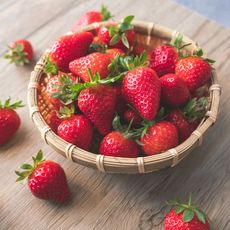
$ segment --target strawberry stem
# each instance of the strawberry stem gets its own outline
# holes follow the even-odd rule
[[[10,98],[8,99],[3,103],[2,102],[0,99],[0,109],[5,109],[3,108],[10,109],[15,109],[20,108],[26,106],[22,104],[22,101],[16,101],[16,102],[11,104],[10,100],[11,100]]]

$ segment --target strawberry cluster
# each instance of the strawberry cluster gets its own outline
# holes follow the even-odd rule
[[[134,157],[158,154],[176,146],[187,139],[196,128],[205,114],[208,102],[205,96],[205,88],[211,77],[211,65],[213,61],[202,57],[202,50],[197,50],[192,53],[186,48],[191,44],[182,44],[183,36],[180,34],[168,44],[159,46],[151,50],[138,46],[132,21],[135,16],[127,16],[118,24],[112,23],[108,26],[102,26],[90,32],[77,32],[63,36],[57,39],[51,47],[44,70],[47,75],[47,85],[42,88],[47,102],[54,109],[47,120],[52,130],[65,140],[85,150],[90,150],[103,155],[121,157]],[[203,92],[198,94],[197,90]]]

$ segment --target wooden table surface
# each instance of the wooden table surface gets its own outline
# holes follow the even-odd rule
[[[170,168],[146,175],[130,175],[106,174],[72,163],[56,153],[41,140],[39,132],[30,119],[27,106],[19,110],[22,122],[21,128],[12,140],[0,149],[0,230],[13,229],[19,230],[26,229],[40,230],[51,229],[106,229],[145,229],[163,229],[163,219],[169,209],[165,204],[165,200],[180,196],[185,199],[191,191],[194,195],[194,201],[200,205],[208,214],[217,230],[230,230],[230,224],[230,149],[230,137],[229,133],[230,123],[230,83],[229,78],[230,64],[230,31],[187,9],[168,0],[155,1],[149,0],[103,1],[118,18],[131,14],[136,14],[136,19],[155,22],[178,30],[196,40],[204,49],[210,58],[215,59],[220,81],[223,87],[220,115],[217,122],[208,133],[202,146],[197,149],[175,168]],[[94,0],[87,1],[81,0],[41,0],[37,1],[21,0],[0,0],[0,20],[1,24],[0,37],[0,51],[1,57],[6,50],[6,44],[13,40],[20,38],[29,39],[33,44],[37,59],[56,37],[69,30],[76,19],[86,10],[99,8],[101,2]],[[39,149],[43,149],[47,157],[61,164],[65,170],[72,195],[72,201],[65,205],[53,204],[33,197],[25,185],[16,184],[14,171],[21,163],[30,161],[32,154],[36,153]],[[27,67],[19,68],[9,64],[6,60],[0,59],[0,99],[6,99],[9,95],[13,99],[22,99],[26,104],[26,91],[30,73],[35,63]]]

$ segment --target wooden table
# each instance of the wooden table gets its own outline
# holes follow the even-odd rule
[[[208,214],[217,230],[230,230],[230,153],[230,137],[229,133],[230,123],[230,84],[229,75],[230,67],[229,63],[230,55],[230,31],[185,8],[167,0],[156,1],[148,0],[119,0],[117,1],[104,1],[118,18],[131,14],[136,14],[136,19],[155,22],[178,30],[199,42],[210,58],[215,59],[220,81],[223,87],[221,102],[221,111],[218,121],[205,138],[204,144],[195,151],[175,168],[170,168],[154,173],[146,175],[107,175],[72,163],[56,153],[41,140],[39,132],[30,119],[27,106],[19,111],[22,121],[21,128],[14,138],[6,145],[0,148],[0,173],[1,177],[0,190],[0,229],[32,230],[59,229],[107,229],[145,229],[163,229],[163,219],[169,209],[165,204],[165,200],[179,196],[186,198],[191,191],[194,195],[194,201],[200,205]],[[99,8],[99,1],[69,0],[42,0],[38,1],[20,0],[0,0],[0,20],[1,24],[0,37],[0,55],[5,52],[7,43],[18,38],[25,38],[30,40],[34,47],[37,59],[56,37],[69,30],[76,19],[86,10]],[[43,149],[47,157],[61,164],[66,172],[72,196],[71,202],[63,206],[50,203],[34,198],[29,191],[26,185],[16,184],[14,170],[23,162],[30,162],[31,156],[39,150]],[[20,98],[26,103],[26,91],[30,73],[35,63],[27,67],[17,68],[1,58],[0,63],[0,98],[5,100],[9,95],[13,99]]]

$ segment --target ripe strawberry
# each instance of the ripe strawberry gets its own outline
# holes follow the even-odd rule
[[[100,154],[107,156],[122,157],[134,157],[134,158],[138,156],[138,147],[136,143],[132,138],[128,137],[126,137],[126,135],[118,131],[112,131],[104,137],[100,145],[100,151],[99,149]]]
[[[122,95],[122,89],[120,85],[114,85],[114,88],[117,99],[116,110],[118,114],[122,115],[125,111],[127,108],[126,102],[125,101]]]
[[[133,54],[136,56],[139,55],[137,56],[141,55],[144,51],[147,53],[147,58],[150,59],[151,59],[151,53],[153,53],[149,51],[151,50],[148,50],[140,46],[134,46],[133,50]]]
[[[122,20],[122,22],[117,25],[111,25],[109,28],[105,27],[100,27],[98,33],[98,41],[101,43],[113,48],[118,48],[124,50],[126,50],[133,46],[135,38],[135,33],[133,29],[133,25],[131,23],[132,19],[133,21],[134,16],[128,16]]]
[[[169,106],[174,107],[178,107],[183,105],[189,100],[190,94],[186,84],[185,83],[182,79],[178,77],[174,74],[166,74],[160,78],[161,84],[161,98],[164,103]]]
[[[109,55],[111,59],[114,59],[118,56],[124,56],[125,54],[125,53],[122,49],[114,48],[112,49],[106,49],[105,53]]]
[[[3,56],[5,57],[3,58],[10,59],[10,63],[15,63],[17,66],[27,64],[33,59],[33,50],[32,46],[30,42],[24,39],[20,39],[22,40],[17,40],[13,42],[9,45],[9,49],[7,53]]]
[[[114,90],[111,86],[97,84],[97,85],[93,86],[89,88],[83,89],[80,93],[78,97],[78,106],[79,108],[85,115],[95,126],[98,130],[101,135],[105,135],[108,134],[111,128],[111,124],[115,113],[116,103],[116,94]]]
[[[64,119],[58,127],[58,134],[60,137],[68,142],[73,144],[82,149],[87,150],[91,147],[93,135],[93,127],[90,121],[83,115],[72,115],[68,118]]]
[[[176,65],[175,71],[176,75],[184,80],[191,93],[193,93],[195,90],[204,85],[207,84],[210,79],[211,75],[211,67],[208,61],[201,59],[203,58],[197,57],[186,57],[179,60]]]
[[[41,199],[54,201],[62,203],[67,201],[69,198],[69,192],[65,173],[62,167],[58,164],[52,161],[46,160],[43,159],[43,154],[41,149],[34,158],[33,156],[34,165],[33,166],[29,164],[25,163],[21,165],[21,169],[26,170],[21,172],[15,171],[18,176],[17,181],[22,181],[28,177],[28,185],[33,195]]]
[[[177,52],[173,46],[167,45],[162,45],[154,49],[151,55],[150,64],[149,66],[154,70],[155,70],[159,77],[169,73],[175,73],[175,68],[178,57],[179,57]]]
[[[61,123],[61,122],[64,120],[59,117],[58,116],[57,111],[53,111],[50,113],[49,120],[49,125],[54,132],[57,133],[58,127]]]
[[[50,50],[49,57],[52,62],[56,64],[59,70],[65,72],[69,72],[69,63],[75,59],[78,58],[82,57],[86,55],[88,51],[88,49],[93,39],[93,37],[92,33],[88,32],[80,32],[80,33],[64,35],[57,39],[52,46]]]
[[[80,27],[89,25],[95,22],[97,22],[106,21],[112,17],[110,11],[109,13],[108,8],[103,5],[102,4],[101,11],[89,11],[85,13],[77,20],[72,29],[72,32],[77,32],[80,28]]]
[[[139,67],[127,73],[127,75],[124,78],[122,84],[122,94],[125,100],[133,106],[144,119],[149,120],[153,120],[157,113],[159,107],[160,97],[160,92],[161,88],[160,85],[160,81],[156,73],[151,69],[147,67]]]
[[[178,200],[168,201],[169,205],[177,206],[169,212],[165,218],[164,227],[165,230],[189,230],[187,229],[196,230],[211,230],[210,225],[205,214],[202,211],[192,204],[192,201],[191,194],[189,200],[188,204],[183,204]]]
[[[68,99],[68,89],[72,84],[77,82],[77,78],[70,74],[65,74],[59,73],[59,74],[48,79],[47,85],[46,88],[46,100],[56,108],[54,109],[58,109],[63,106],[71,103],[73,101]]]
[[[7,99],[3,105],[1,101],[0,102],[0,146],[4,144],[11,139],[11,137],[15,134],[18,129],[20,125],[20,119],[18,115],[14,110],[23,106],[21,101],[17,101],[13,104],[10,104],[10,99]]]
[[[152,155],[160,153],[165,151],[178,145],[178,132],[176,127],[171,123],[167,121],[161,121],[149,127],[147,131],[144,135],[140,140],[143,145],[142,146],[142,151],[147,155]]]
[[[131,109],[129,109],[125,111],[124,116],[124,121],[127,121],[125,122],[130,123],[132,121],[133,126],[138,127],[141,125],[142,119],[136,112]]]
[[[181,142],[185,141],[191,134],[195,129],[194,129],[193,125],[190,124],[186,119],[183,114],[179,109],[175,109],[175,110],[170,111],[167,117],[167,120],[174,124],[177,127],[180,141]]]
[[[93,75],[96,73],[99,73],[101,78],[102,79],[107,77],[109,72],[108,67],[108,66],[111,62],[110,57],[109,55],[97,52],[96,52],[94,53],[93,53],[70,62],[69,67],[70,71],[80,77],[83,81],[88,82],[90,81],[89,70],[88,72],[89,68]]]

